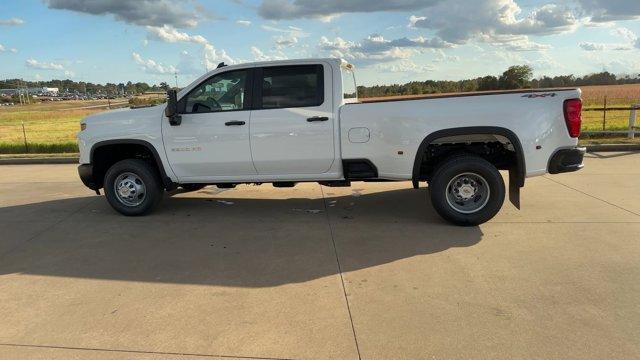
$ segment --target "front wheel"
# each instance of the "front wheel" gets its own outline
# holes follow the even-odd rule
[[[493,218],[501,208],[505,198],[505,187],[503,179],[496,167],[481,157],[470,155],[458,155],[445,160],[434,172],[429,187],[432,204],[439,215],[448,221],[457,225],[470,226],[481,224]]]
[[[106,173],[104,180],[104,187],[105,195],[109,203],[115,210],[124,215],[129,216],[135,216],[144,215],[150,212],[159,203],[162,198],[163,190],[160,180],[154,168],[144,161],[137,159],[127,159],[118,162],[111,166]]]

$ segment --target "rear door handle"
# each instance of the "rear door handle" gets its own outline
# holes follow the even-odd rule
[[[225,125],[228,126],[238,126],[245,125],[245,121],[228,121],[230,122],[225,122]]]
[[[330,119],[327,117],[315,116],[313,117],[307,118],[307,121],[310,122],[327,121]]]

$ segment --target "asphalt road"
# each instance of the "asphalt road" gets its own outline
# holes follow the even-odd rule
[[[589,359],[640,359],[640,154],[618,153],[589,154],[583,172],[528,179],[522,198],[523,209],[519,212],[508,203],[493,221],[475,228],[452,227],[440,220],[429,205],[426,189],[413,190],[409,183],[355,183],[352,188],[330,188],[306,183],[291,189],[274,189],[269,185],[240,187],[223,192],[211,186],[200,191],[167,197],[156,214],[141,218],[125,218],[113,212],[104,199],[80,185],[74,165],[0,166],[0,359],[185,359],[198,358],[343,359],[502,358]]]

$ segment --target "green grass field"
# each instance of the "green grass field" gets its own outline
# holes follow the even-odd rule
[[[107,100],[98,100],[94,101],[70,101],[41,103],[22,106],[0,107],[0,154],[45,153],[73,153],[78,151],[75,137],[79,129],[80,120],[85,117],[98,112],[105,111],[106,107],[96,108],[83,108],[86,107],[99,106],[107,104]],[[607,111],[606,130],[626,130],[628,126],[629,111]],[[583,111],[583,131],[595,131],[602,130],[603,118],[603,111]],[[608,107],[627,107],[631,105],[631,100],[619,100],[608,103]],[[601,103],[596,100],[585,99],[586,109],[591,108],[602,107]],[[23,122],[26,136],[28,151],[25,146],[22,126]]]
[[[598,131],[603,130],[603,121],[605,124],[605,129],[609,131],[627,130],[629,121],[630,111],[628,110],[608,110],[606,113],[606,122],[603,118],[604,112],[602,111],[582,111],[582,129],[585,131]],[[628,107],[632,104],[615,104],[609,105],[608,103],[608,107]],[[585,110],[592,108],[601,108],[602,104],[598,106],[585,107]]]
[[[26,134],[28,153],[65,153],[78,151],[75,137],[79,129],[79,124],[81,119],[94,113],[105,111],[107,108],[100,108],[78,109],[84,107],[99,106],[107,104],[107,100],[98,100],[94,101],[70,101],[41,103],[23,106],[5,107],[0,108],[0,154],[15,153],[27,153],[24,142],[24,134]]]

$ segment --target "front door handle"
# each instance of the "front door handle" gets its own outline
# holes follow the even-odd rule
[[[315,116],[313,117],[307,118],[307,121],[310,122],[327,121],[330,119],[327,117]]]
[[[230,122],[225,122],[225,125],[228,126],[238,126],[245,125],[245,121],[228,121]]]

